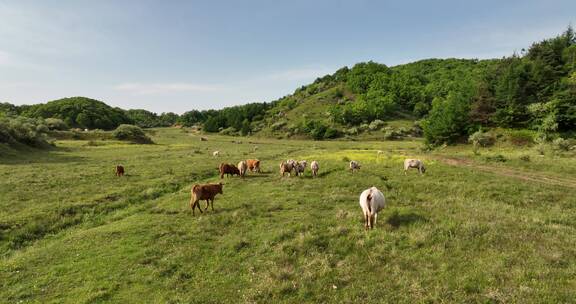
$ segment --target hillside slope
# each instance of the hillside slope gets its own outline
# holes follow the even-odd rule
[[[345,67],[332,74],[317,79],[311,84],[299,88],[292,94],[272,102],[272,107],[267,111],[264,119],[255,125],[255,130],[264,135],[285,136],[303,135],[310,132],[308,125],[321,124],[328,129],[332,128],[349,135],[368,129],[369,124],[375,120],[391,121],[402,120],[414,121],[424,117],[431,107],[434,98],[447,96],[450,91],[458,88],[463,79],[477,82],[487,70],[496,64],[498,60],[438,59],[429,59],[389,68],[385,65],[372,62],[358,64],[350,69]]]

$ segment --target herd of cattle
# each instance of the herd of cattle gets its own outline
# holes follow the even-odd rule
[[[384,208],[385,204],[385,198],[382,192],[374,186],[363,191],[360,196],[359,203],[363,212],[365,229],[372,229],[376,222],[378,212]],[[216,184],[196,184],[191,187],[191,194],[190,207],[194,216],[196,207],[203,214],[199,201],[206,200],[205,212],[210,206],[214,212],[213,200],[217,194],[223,194],[223,185],[221,182]],[[222,163],[218,167],[220,178],[237,175],[243,177],[246,175],[247,171],[261,173],[261,162],[257,159],[241,160],[236,166],[232,164]],[[298,161],[291,159],[286,161],[282,161],[280,165],[280,175],[284,177],[285,174],[299,176],[303,176],[308,162],[305,160]],[[423,162],[418,159],[406,159],[404,162],[404,175],[411,168],[417,169],[420,174],[424,174],[426,169]],[[310,163],[310,168],[312,173],[312,177],[317,177],[320,167],[318,161],[315,160]],[[356,161],[349,161],[349,170],[353,173],[361,168],[360,163]],[[123,176],[125,172],[123,166],[118,165],[115,172],[117,176]],[[216,151],[212,154],[217,157],[220,153]],[[380,150],[377,154],[381,154]]]

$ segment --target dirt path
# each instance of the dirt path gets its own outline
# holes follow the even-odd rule
[[[551,185],[561,186],[573,188],[576,188],[576,179],[555,177],[546,175],[541,173],[516,170],[509,168],[486,165],[477,163],[472,160],[463,158],[457,158],[442,156],[434,156],[433,159],[440,161],[449,165],[456,166],[467,167],[503,176],[516,178],[521,180]]]

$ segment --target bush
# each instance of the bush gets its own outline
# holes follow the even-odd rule
[[[576,145],[573,140],[567,140],[560,137],[552,141],[552,148],[557,151],[568,151],[572,149]]]
[[[469,99],[465,94],[458,92],[450,92],[445,99],[435,98],[433,102],[432,108],[427,118],[422,122],[422,126],[426,142],[433,145],[439,145],[445,143],[454,143],[466,133],[469,126],[469,123],[467,119],[469,110]]]
[[[494,135],[487,132],[484,132],[480,130],[469,136],[468,141],[473,144],[476,148],[481,147],[488,147],[493,145],[496,141],[496,139]]]
[[[416,121],[412,127],[411,127],[409,131],[411,135],[417,137],[421,137],[423,134],[423,130],[419,121]]]
[[[66,130],[69,128],[67,124],[61,119],[55,118],[46,118],[44,121],[49,130]]]
[[[369,124],[368,128],[372,131],[380,130],[385,124],[382,120],[376,119]]]
[[[271,125],[272,130],[279,130],[284,127],[287,123],[286,121],[279,121]]]
[[[384,139],[389,140],[394,140],[400,138],[400,133],[393,129],[389,129],[384,132]]]
[[[135,143],[144,144],[149,144],[154,143],[144,132],[140,127],[132,125],[127,124],[123,124],[117,127],[112,133],[113,137],[120,140],[131,141]]]
[[[310,131],[310,135],[311,135],[313,139],[318,140],[323,139],[327,130],[327,127],[321,124],[320,124]]]
[[[0,143],[6,143],[10,145],[18,144],[22,144],[34,147],[46,147],[50,145],[47,134],[48,130],[47,126],[43,124],[43,120],[39,120],[22,117],[11,118],[7,117],[0,117]]]
[[[330,127],[325,131],[324,136],[325,139],[330,139],[337,138],[339,135],[339,133],[337,129],[331,128]]]
[[[346,131],[344,132],[349,135],[355,135],[359,134],[359,132],[358,128],[354,127],[353,127],[349,129],[344,130]]]
[[[534,143],[534,132],[529,130],[511,130],[507,132],[507,138],[509,142],[515,145],[520,146],[529,145]]]
[[[239,134],[238,133],[237,129],[233,127],[229,127],[229,128],[224,129],[219,132],[220,134],[225,135],[235,136]]]

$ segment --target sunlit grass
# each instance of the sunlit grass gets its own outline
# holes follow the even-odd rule
[[[156,145],[136,145],[107,142],[102,146],[85,146],[86,141],[61,141],[56,150],[10,157],[0,162],[0,258],[0,299],[6,302],[75,303],[123,302],[136,303],[340,302],[403,303],[426,302],[514,302],[518,303],[571,302],[575,298],[576,256],[576,194],[574,188],[545,185],[466,167],[451,166],[439,161],[438,157],[452,155],[466,157],[485,165],[481,158],[475,159],[467,147],[448,148],[431,154],[421,154],[418,142],[345,142],[279,141],[261,138],[208,137],[208,142],[177,129],[158,129],[154,138]],[[191,184],[220,181],[215,168],[222,161],[234,163],[247,158],[261,158],[264,172],[244,178],[224,178],[224,194],[216,196],[215,210],[193,217],[188,207]],[[372,185],[384,191],[388,205],[381,213],[374,231],[364,231],[357,195]],[[304,177],[279,177],[278,164],[288,158],[320,161],[320,178],[312,178],[308,168]],[[403,157],[425,158],[428,169],[423,177],[412,171],[405,177],[402,166]],[[353,174],[348,171],[347,159],[361,161],[363,169]],[[126,167],[127,177],[115,178],[112,169],[119,162]],[[550,165],[543,173],[562,174],[561,168]],[[566,158],[543,157],[541,161],[549,164]],[[222,150],[223,156],[214,159],[213,150]],[[513,160],[515,150],[501,152]],[[515,168],[515,163],[493,164]],[[523,170],[539,170],[534,166]]]

